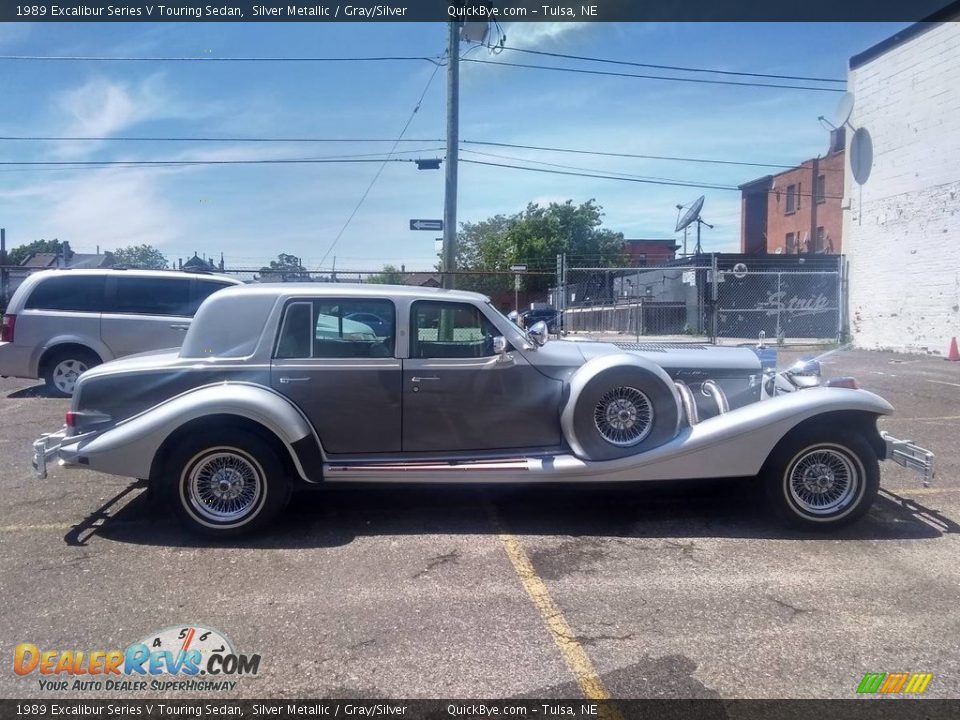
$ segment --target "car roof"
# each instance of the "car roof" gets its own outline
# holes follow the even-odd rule
[[[364,284],[350,283],[293,283],[258,283],[228,288],[219,292],[232,294],[259,295],[277,297],[348,297],[381,298],[411,298],[433,300],[459,300],[487,302],[489,298],[483,294],[466,291],[436,288],[368,283]]]
[[[196,277],[223,280],[236,284],[242,284],[241,280],[225,274],[176,270],[157,270],[110,268],[90,269],[52,268],[33,273],[29,276],[41,279],[58,275],[83,276],[103,276],[118,275],[140,277],[157,277],[162,278],[166,277],[185,278]]]

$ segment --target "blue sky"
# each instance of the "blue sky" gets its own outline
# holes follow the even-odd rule
[[[434,68],[425,62],[315,64],[31,62],[7,61],[0,64],[0,135],[396,137]],[[280,251],[300,255],[311,268],[318,264],[378,168],[374,163],[71,170],[0,170],[0,225],[6,227],[9,247],[43,237],[69,240],[75,250],[89,251],[145,242],[158,246],[170,259],[223,252],[229,266],[257,267]],[[462,65],[461,139],[790,164],[825,152],[828,135],[816,117],[831,115],[839,96],[833,93],[662,82],[467,64]],[[531,23],[505,25],[509,46],[635,61],[761,72],[845,78],[848,58],[898,30],[903,24],[677,24]],[[445,46],[444,24],[83,23],[79,24],[0,25],[0,54],[177,56],[438,55]],[[630,237],[671,237],[678,204],[693,200],[701,190],[542,174],[465,164],[460,169],[459,217],[463,222],[521,210],[530,201],[595,199],[605,208],[605,225]],[[325,263],[336,254],[338,269],[376,269],[386,262],[425,269],[434,263],[433,233],[408,231],[407,219],[442,217],[443,171],[417,171],[411,163],[390,163]],[[126,160],[309,157],[386,152],[390,144],[68,143],[2,142],[5,160]],[[765,173],[762,169],[566,155],[532,151],[475,147],[499,156],[695,182],[739,184]],[[707,189],[703,217],[717,228],[704,234],[705,250],[735,250],[739,239],[739,194]],[[440,70],[406,135],[412,139],[444,136],[445,76]],[[506,52],[494,59],[550,64],[551,60]],[[463,153],[462,158],[511,163],[516,161]],[[491,58],[482,47],[468,57]],[[403,144],[400,149],[438,146]]]

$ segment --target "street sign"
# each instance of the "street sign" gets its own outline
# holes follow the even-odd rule
[[[516,264],[508,266],[511,272],[520,273],[527,271],[527,264]]]
[[[438,219],[411,219],[409,222],[409,230],[428,231],[439,231],[443,230],[443,221]]]

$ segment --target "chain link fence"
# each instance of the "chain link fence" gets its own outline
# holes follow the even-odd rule
[[[780,256],[752,257],[713,253],[648,267],[562,267],[559,284],[550,290],[550,301],[560,309],[564,334],[605,339],[654,337],[661,341],[736,344],[755,341],[762,331],[765,337],[780,343],[832,343],[841,340],[844,322],[845,262],[841,256]]]

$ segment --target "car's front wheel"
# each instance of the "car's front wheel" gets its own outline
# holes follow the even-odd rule
[[[275,447],[258,434],[245,430],[238,429],[212,433],[202,433],[199,437],[186,439],[174,447],[159,483],[179,520],[190,530],[210,536],[232,537],[251,533],[269,524],[286,505],[290,496],[290,483]]]
[[[800,429],[780,442],[766,463],[764,471],[768,499],[776,512],[790,524],[809,529],[829,529],[852,523],[867,512],[876,498],[879,488],[879,464],[875,450],[867,439],[855,430],[835,427]]]

